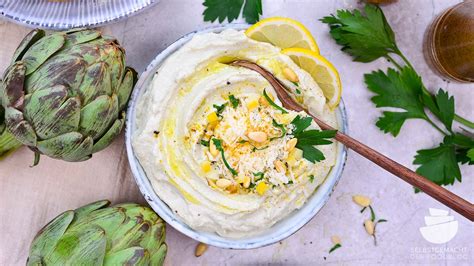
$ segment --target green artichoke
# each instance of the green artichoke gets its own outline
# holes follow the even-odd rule
[[[31,244],[27,265],[162,265],[167,252],[167,246],[165,242],[165,223],[150,208],[131,203],[127,204],[121,204],[109,207],[110,202],[105,200],[89,204],[80,208],[62,213],[40,230]]]
[[[46,35],[44,31],[36,29],[29,33],[23,40],[15,52],[11,64],[5,72],[3,79],[4,86],[0,86],[0,99],[5,111],[4,123],[8,132],[18,141],[27,146],[35,152],[36,164],[40,154],[44,154],[53,158],[69,161],[82,161],[90,158],[92,154],[107,147],[120,132],[124,124],[124,110],[137,77],[136,72],[131,68],[125,66],[125,51],[114,38],[102,35],[99,31],[90,29],[81,29],[64,32],[58,32]],[[4,141],[0,140],[0,152],[8,150]]]

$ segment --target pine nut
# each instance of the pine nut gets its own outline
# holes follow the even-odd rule
[[[269,106],[269,104],[267,100],[266,100],[264,96],[261,96],[258,101],[260,105],[265,106]]]
[[[224,189],[231,185],[232,183],[231,181],[227,179],[221,178],[222,179],[217,180],[216,185],[220,188]]]
[[[238,186],[235,184],[233,184],[229,186],[225,189],[228,191],[232,194],[236,193],[238,190]]]
[[[266,141],[267,139],[267,134],[264,132],[258,131],[254,131],[256,132],[249,132],[248,135],[249,139],[250,139],[256,142],[261,143]]]
[[[366,231],[369,235],[373,235],[374,233],[374,224],[370,219],[366,219],[368,220],[365,220],[364,225]]]
[[[208,245],[203,243],[199,243],[196,247],[195,251],[195,255],[196,257],[200,257],[201,255],[205,253],[208,248]]]
[[[218,155],[219,151],[218,152],[217,148],[212,140],[211,138],[209,147],[211,155],[215,157],[216,156]]]
[[[286,144],[286,150],[289,152],[291,152],[295,147],[297,143],[297,139],[295,138],[293,138],[289,140]]]
[[[361,195],[354,195],[352,198],[355,203],[362,207],[368,207],[371,203],[370,197],[369,199],[368,197]]]
[[[248,188],[250,185],[250,178],[249,176],[245,176],[244,179],[243,184],[244,188]]]
[[[295,72],[291,69],[287,67],[283,69],[283,74],[289,81],[294,82],[298,82],[299,80],[299,79]]]
[[[285,173],[286,172],[286,168],[282,161],[278,160],[276,160],[275,162],[274,160],[274,165],[277,171],[281,173]]]

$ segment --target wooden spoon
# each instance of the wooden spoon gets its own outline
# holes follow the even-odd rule
[[[418,188],[425,193],[435,199],[472,221],[474,220],[474,205],[462,198],[418,174],[406,167],[396,162],[373,149],[345,134],[337,131],[335,139],[349,148],[363,156],[389,172],[402,179],[413,186]],[[294,101],[289,95],[285,86],[280,82],[270,73],[255,63],[244,60],[236,60],[229,65],[243,67],[255,71],[262,75],[273,87],[277,95],[283,106],[287,109],[299,112],[304,111],[313,118],[316,123],[324,130],[334,130],[334,129],[310,113],[304,108]]]

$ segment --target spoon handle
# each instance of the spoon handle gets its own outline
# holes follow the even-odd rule
[[[420,175],[415,172],[391,159],[351,137],[337,130],[335,139],[349,148],[401,179],[424,192],[428,195],[442,203],[465,217],[471,221],[474,221],[474,205],[464,199]],[[298,111],[304,111],[313,118],[316,123],[324,130],[334,130],[334,129],[310,113],[291,98],[288,93],[284,85],[280,82],[269,72],[255,63],[244,60],[236,60],[229,65],[244,67],[257,72],[267,79],[274,89],[279,99],[284,107],[290,110]]]

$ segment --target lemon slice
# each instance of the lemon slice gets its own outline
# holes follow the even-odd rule
[[[338,72],[330,62],[322,56],[315,52],[310,50],[299,48],[289,48],[282,50],[282,53],[288,55],[296,64],[309,73],[318,84],[326,97],[328,106],[332,109],[338,106],[341,99],[342,89],[340,78]]]
[[[247,29],[245,33],[250,38],[258,41],[271,43],[272,44],[283,49],[290,48],[303,48],[311,50],[319,54],[319,49],[315,40],[305,26],[299,22],[292,19],[280,17],[272,17],[260,21]]]

